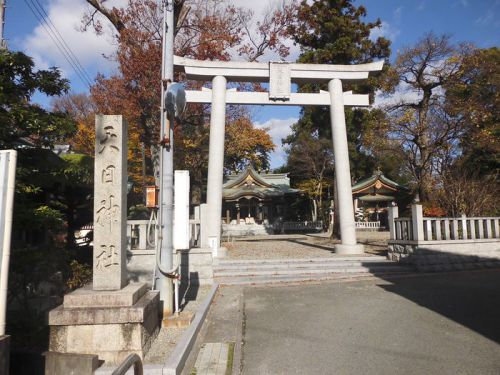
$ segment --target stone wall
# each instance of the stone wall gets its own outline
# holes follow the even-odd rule
[[[211,285],[213,281],[212,250],[209,248],[190,248],[192,249],[180,251],[181,266],[180,270],[182,278],[182,282],[188,282],[193,285]],[[127,259],[127,267],[129,279],[135,282],[144,282],[151,286],[153,278],[153,270],[155,266],[155,250],[133,250],[128,252]],[[176,256],[174,256],[174,264],[176,261]]]
[[[153,272],[155,265],[155,250],[128,250],[127,253],[127,269],[128,277],[131,282],[141,282],[146,283],[150,288],[152,285],[153,276]],[[175,256],[174,261],[175,263]]]
[[[388,250],[388,259],[413,266],[419,271],[429,272],[436,271],[446,271],[500,267],[500,241],[494,240],[467,240],[465,241],[447,241],[427,243],[425,241],[410,243],[398,243],[398,241],[389,241]]]
[[[213,284],[213,263],[212,250],[209,248],[193,248],[188,250],[182,251],[181,256],[181,271],[182,281],[185,282],[189,281],[190,285],[209,285]]]
[[[410,256],[414,254],[417,245],[405,244],[388,244],[388,253],[387,258],[390,260],[407,264],[411,264],[411,260]]]

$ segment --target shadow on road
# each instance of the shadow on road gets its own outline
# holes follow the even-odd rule
[[[409,300],[420,306],[435,312],[472,330],[495,342],[500,343],[500,269],[490,269],[465,272],[456,272],[421,274],[416,277],[386,277],[382,274],[377,276],[390,282],[390,284],[382,284],[378,286],[391,293],[396,294]]]

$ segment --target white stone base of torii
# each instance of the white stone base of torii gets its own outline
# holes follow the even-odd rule
[[[200,91],[186,91],[186,101],[193,103],[212,103],[211,113],[207,194],[207,237],[212,239],[211,247],[220,248],[225,125],[225,112],[226,104],[256,105],[291,105],[295,106],[318,105],[330,105],[330,110],[338,203],[341,243],[335,246],[336,253],[345,254],[356,254],[363,253],[363,245],[357,244],[354,218],[344,106],[369,106],[369,95],[359,95],[342,91],[342,81],[367,79],[369,72],[382,70],[383,61],[365,64],[353,65],[301,64],[283,62],[258,63],[236,62],[200,61],[175,56],[174,60],[175,70],[185,73],[187,80],[212,81],[212,89],[204,88]],[[228,81],[237,82],[269,82],[269,92],[239,92],[234,89],[227,89],[226,85]],[[328,83],[328,90],[317,93],[291,93],[291,82],[296,83]]]

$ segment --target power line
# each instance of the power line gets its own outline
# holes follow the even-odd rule
[[[41,4],[38,0],[34,0],[35,2],[38,6],[45,16],[45,20],[48,21],[59,38],[62,43],[63,47],[65,47],[69,54],[73,59],[73,60],[79,68],[80,70],[83,74],[88,82],[92,82],[92,80],[82,65],[79,60],[68,45],[67,44],[62,36]],[[33,0],[31,0],[32,2],[33,4]]]
[[[86,78],[84,73],[81,72],[77,65],[73,62],[71,57],[65,49],[48,23],[44,18],[41,12],[33,5],[28,2],[28,0],[24,0],[26,4],[31,11],[35,17],[40,23],[56,46],[57,48],[66,60],[72,67],[79,78],[86,86],[91,87],[91,81]]]
[[[58,49],[66,60],[71,66],[81,81],[86,85],[90,87],[91,86],[91,82],[85,75],[74,61],[72,57],[61,42],[54,31],[46,20],[41,12],[31,0],[31,4],[26,0],[24,1],[38,20],[49,36],[55,44]]]

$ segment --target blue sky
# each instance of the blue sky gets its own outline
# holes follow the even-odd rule
[[[382,28],[375,32],[392,40],[393,60],[398,51],[413,44],[427,32],[432,31],[437,34],[450,34],[453,41],[459,42],[464,41],[471,42],[482,48],[500,45],[500,0],[364,0],[355,2],[356,5],[364,5],[367,10],[367,20],[381,19],[383,23]],[[64,75],[69,78],[73,92],[84,92],[88,90],[65,60],[27,5],[33,6],[33,0],[7,0],[5,35],[10,49],[22,51],[35,58],[37,65],[42,68],[53,66],[61,67]],[[81,16],[87,7],[84,0],[38,0],[90,76],[94,78],[97,72],[109,74],[114,70],[114,64],[102,56],[112,54],[114,49],[111,36],[97,36],[90,32],[82,33],[77,30]],[[290,125],[298,119],[300,107],[272,107],[256,107],[253,111],[254,121],[258,127],[270,127],[270,133],[278,147],[277,151],[271,156],[272,167],[280,166],[285,160],[280,140],[290,132]],[[269,5],[269,0],[253,0],[250,5],[257,16]],[[249,6],[247,0],[232,0],[238,6]],[[297,48],[292,48],[290,60],[296,58],[299,52]],[[40,95],[35,99],[47,106],[48,101]],[[126,0],[111,0],[115,3],[124,4]]]

